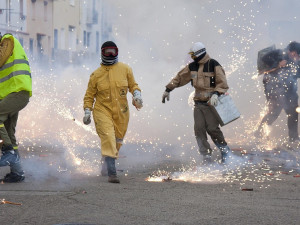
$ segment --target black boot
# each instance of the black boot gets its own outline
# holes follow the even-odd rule
[[[107,157],[105,157],[105,161],[107,165],[108,177],[108,182],[113,183],[120,183],[120,181],[117,176],[115,164],[115,158]]]
[[[24,181],[25,178],[24,173],[19,173],[19,174],[12,172],[11,172],[7,174],[6,175],[2,180],[4,183],[16,183]]]
[[[211,155],[203,155],[202,163],[203,165],[207,165],[212,164],[212,159]]]

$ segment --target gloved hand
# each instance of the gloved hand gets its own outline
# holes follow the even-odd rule
[[[162,99],[162,103],[165,103],[165,99],[167,99],[168,102],[170,98],[170,92],[165,91],[163,94]]]
[[[143,101],[141,96],[141,92],[139,90],[135,90],[133,94],[132,104],[138,109],[141,109],[143,106]]]
[[[213,106],[217,106],[218,104],[218,95],[217,94],[213,94],[209,100],[208,103]]]
[[[85,113],[83,118],[83,122],[86,126],[87,125],[91,123],[91,110],[88,108],[87,107],[84,111]]]

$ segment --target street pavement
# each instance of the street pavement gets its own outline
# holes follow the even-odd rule
[[[62,153],[42,154],[37,152],[23,153],[23,161],[26,174],[25,182],[12,184],[0,184],[0,225],[19,225],[94,224],[100,225],[109,224],[118,225],[145,224],[149,225],[160,224],[185,225],[204,224],[268,224],[273,225],[278,224],[300,224],[300,175],[298,151],[294,150],[259,152],[245,152],[235,148],[232,156],[233,164],[224,166],[215,161],[212,165],[203,165],[196,161],[192,166],[186,158],[185,160],[157,158],[156,162],[136,164],[129,162],[130,154],[119,159],[118,170],[121,184],[112,184],[107,182],[107,177],[100,176],[99,167],[88,173],[83,173],[71,167],[52,167],[61,159]],[[1,168],[0,174],[1,178],[8,172],[9,168]],[[151,182],[147,180],[152,178],[158,182]],[[190,165],[183,170],[184,165]]]

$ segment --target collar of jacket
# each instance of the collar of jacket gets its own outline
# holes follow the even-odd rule
[[[101,62],[101,64],[100,62],[101,67],[108,68],[110,68],[118,63],[118,62],[115,63],[110,65],[106,65]]]
[[[203,64],[207,62],[207,61],[211,59],[209,55],[208,54],[207,52],[206,55],[197,63],[202,64]]]

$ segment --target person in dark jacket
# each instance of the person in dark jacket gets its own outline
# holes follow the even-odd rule
[[[262,128],[264,124],[271,125],[274,123],[279,116],[282,110],[284,110],[287,116],[287,121],[289,141],[292,142],[299,141],[298,126],[298,114],[296,110],[298,106],[297,81],[300,74],[299,65],[300,43],[296,42],[291,42],[287,47],[285,52],[279,49],[273,50],[262,57],[262,60],[268,68],[264,73],[263,81],[264,91],[266,97],[268,109],[267,112],[261,121],[254,135],[258,137],[262,135]]]

